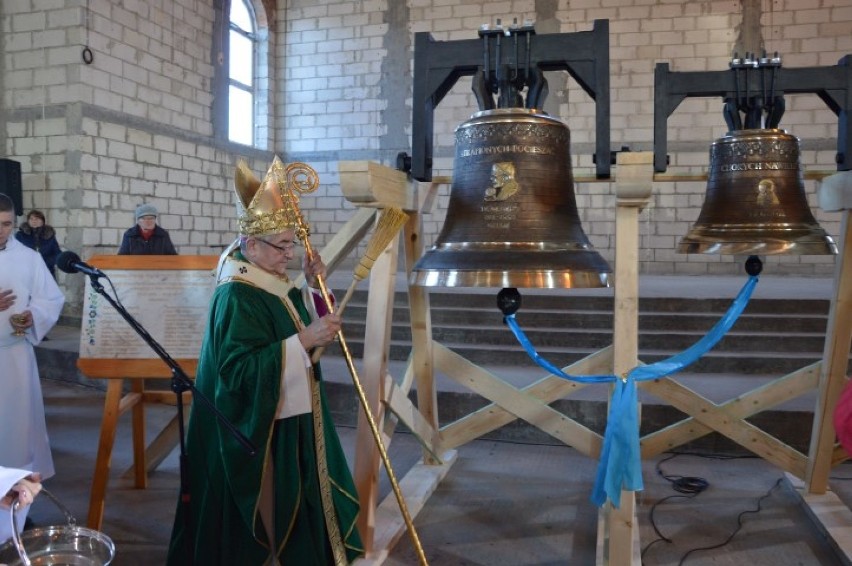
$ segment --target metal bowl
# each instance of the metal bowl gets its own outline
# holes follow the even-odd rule
[[[113,541],[101,532],[77,526],[49,526],[25,531],[20,537],[30,564],[34,566],[106,566],[111,563],[115,555],[115,547]],[[8,566],[24,566],[28,563],[19,553],[12,540],[0,547],[0,564],[8,564]]]
[[[76,521],[68,509],[52,494],[42,486],[41,492],[63,512],[68,525],[42,527],[18,533],[16,514],[20,507],[20,502],[15,500],[10,509],[10,517],[13,535],[11,539],[0,547],[0,565],[17,566],[108,566],[115,557],[115,547],[113,541],[107,536],[99,531],[77,526]]]

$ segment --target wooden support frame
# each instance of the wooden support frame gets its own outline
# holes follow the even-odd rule
[[[831,319],[823,360],[721,403],[714,403],[681,384],[673,377],[641,383],[640,387],[687,414],[686,419],[640,438],[642,458],[650,458],[713,432],[721,433],[797,478],[808,478],[809,492],[817,493],[831,466],[843,460],[846,454],[834,444],[830,418],[839,391],[837,378],[849,357],[852,285],[849,270],[852,247],[848,209],[844,212],[842,255],[837,265]],[[506,384],[500,377],[472,363],[432,339],[429,296],[422,287],[409,287],[413,353],[401,382],[384,381],[372,390],[387,411],[383,417],[403,422],[424,445],[423,461],[411,472],[428,476],[417,495],[405,478],[401,484],[409,487],[418,511],[454,459],[457,448],[519,418],[591,457],[599,456],[601,437],[587,428],[547,406],[580,390],[584,385],[548,375],[521,389]],[[679,181],[680,177],[653,175],[650,157],[639,153],[620,159],[616,173],[617,193],[616,228],[618,239],[616,263],[615,330],[612,347],[599,351],[563,370],[577,375],[627,371],[638,364],[638,214],[650,195],[644,192],[654,182]],[[748,422],[746,418],[817,389],[821,390],[815,422],[815,443],[807,456]],[[619,511],[603,513],[599,531],[599,563],[623,565],[639,563],[639,545],[633,493],[624,492]],[[434,373],[439,371],[491,401],[490,405],[439,428]],[[360,564],[380,564],[404,529],[388,498],[372,512],[371,553]],[[407,274],[422,254],[421,215],[430,211],[439,185],[451,182],[448,178],[436,178],[430,183],[420,183],[417,204],[405,229],[405,257]],[[392,269],[382,273],[383,284],[370,292],[392,291]],[[411,386],[417,382],[417,407],[407,398]],[[374,320],[374,332],[384,323],[368,315],[368,320]],[[379,365],[377,375],[385,380],[384,366]],[[388,306],[376,307],[384,317]],[[375,168],[361,166],[360,170],[375,172]],[[819,180],[829,178],[822,174],[810,177]],[[827,360],[832,360],[831,370],[826,370]]]
[[[614,349],[613,372],[616,376],[622,376],[638,365],[639,241],[639,213],[648,203],[652,194],[653,178],[652,168],[653,154],[649,152],[618,153],[615,179],[616,199],[616,240],[613,345]],[[596,558],[597,564],[640,565],[638,522],[636,518],[635,493],[623,490],[617,507],[610,503],[605,504],[600,515]]]
[[[831,303],[822,362],[820,366],[817,404],[815,411],[809,457],[803,482],[797,484],[798,476],[789,480],[800,495],[804,507],[809,513],[816,525],[827,537],[839,555],[845,558],[845,563],[852,563],[852,510],[829,490],[828,478],[831,468],[850,457],[842,448],[836,444],[833,420],[835,406],[846,383],[846,374],[852,341],[852,171],[845,171],[824,179],[819,195],[822,208],[828,211],[840,211],[842,215],[838,260],[835,266],[834,291]]]

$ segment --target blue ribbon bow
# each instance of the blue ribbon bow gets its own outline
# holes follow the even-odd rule
[[[725,314],[708,333],[687,349],[666,359],[651,364],[634,367],[623,379],[612,374],[604,375],[574,376],[567,374],[540,356],[519,327],[513,314],[505,316],[505,321],[527,353],[536,363],[554,375],[582,383],[615,383],[610,405],[601,454],[591,498],[597,506],[602,506],[608,499],[616,508],[620,506],[621,490],[638,491],[643,489],[639,435],[637,381],[657,379],[676,373],[699,359],[717,344],[732,327],[747,305],[758,281],[758,275],[751,275]]]

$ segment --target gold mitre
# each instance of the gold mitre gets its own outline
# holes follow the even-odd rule
[[[253,173],[245,161],[241,160],[237,163],[234,180],[235,190],[241,206],[238,216],[240,234],[248,236],[262,236],[279,233],[289,229],[295,229],[298,225],[298,212],[295,208],[296,204],[286,193],[286,178],[285,169],[280,159],[276,156],[270,166],[262,183]]]

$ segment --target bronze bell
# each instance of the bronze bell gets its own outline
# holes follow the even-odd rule
[[[818,255],[837,254],[837,245],[817,223],[807,202],[799,156],[799,139],[779,129],[746,129],[731,132],[713,143],[710,150],[710,163],[705,200],[696,223],[678,246],[679,253],[711,253],[765,255],[775,254]]]
[[[433,246],[414,267],[410,282],[420,286],[573,288],[608,286],[610,266],[592,247],[582,229],[575,200],[570,151],[570,131],[563,122],[535,109],[501,108],[479,112],[457,127],[453,178],[445,223]]]

